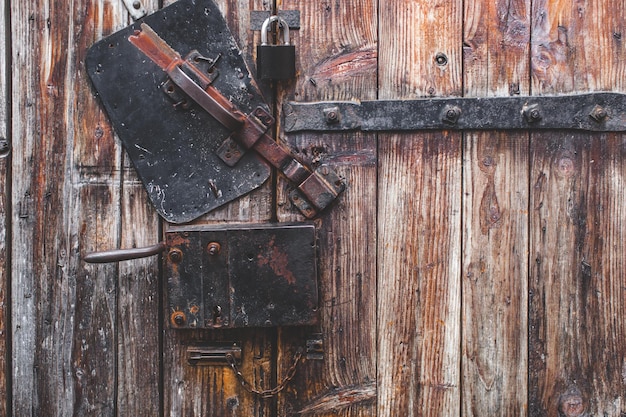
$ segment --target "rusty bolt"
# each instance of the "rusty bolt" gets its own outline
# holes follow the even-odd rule
[[[525,118],[528,123],[535,123],[541,120],[542,118],[541,112],[538,106],[539,105],[532,105],[528,106],[523,109],[523,113]]]
[[[589,115],[592,119],[598,123],[602,122],[607,118],[608,114],[606,110],[602,107],[598,105],[596,105],[592,110]]]
[[[172,314],[171,319],[173,324],[177,326],[182,326],[184,325],[186,321],[186,317],[184,313],[180,311],[176,311]]]
[[[221,245],[217,242],[212,242],[208,244],[207,249],[209,255],[214,256],[218,255],[219,254],[221,249]]]
[[[339,108],[337,107],[331,107],[333,108],[328,108],[323,110],[323,111],[327,124],[334,124],[339,122]]]
[[[170,250],[168,255],[170,259],[171,262],[175,263],[179,263],[181,262],[183,258],[183,254],[181,250],[177,248],[175,248]]]
[[[455,106],[446,106],[443,113],[442,121],[449,124],[453,125],[456,124],[461,114],[461,110],[459,107]]]

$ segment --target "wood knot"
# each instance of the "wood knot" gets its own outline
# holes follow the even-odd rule
[[[577,388],[572,388],[565,393],[560,396],[559,401],[559,407],[558,407],[560,415],[566,417],[579,417],[584,415],[585,410],[585,406],[584,401],[580,392]]]
[[[562,157],[557,160],[557,168],[560,175],[564,177],[568,177],[574,174],[575,168],[575,163],[573,159],[569,157]]]

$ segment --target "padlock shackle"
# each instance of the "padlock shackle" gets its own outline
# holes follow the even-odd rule
[[[286,21],[282,18],[276,15],[272,15],[265,20],[262,25],[261,32],[261,45],[268,45],[268,40],[267,33],[271,28],[271,23],[278,22],[279,30],[281,26],[283,29],[283,45],[290,45],[289,27]]]

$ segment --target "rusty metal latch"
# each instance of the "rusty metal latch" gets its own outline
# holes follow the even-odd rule
[[[210,0],[179,0],[96,43],[89,50],[85,61],[87,72],[156,210],[169,223],[186,223],[259,187],[270,177],[273,167],[280,171],[294,187],[291,196],[294,205],[308,218],[312,218],[334,201],[345,188],[344,180],[321,161],[314,167],[307,167],[270,136],[275,120],[248,68],[219,8]]]
[[[412,100],[379,100],[356,102],[292,102],[284,104],[285,124],[285,132],[312,131],[347,131],[351,130],[374,131],[457,130],[527,130],[564,129],[601,132],[626,131],[626,94],[606,92],[557,96],[523,96],[476,98],[431,98]]]
[[[230,166],[235,165],[247,149],[253,149],[280,171],[296,186],[297,190],[293,195],[295,204],[308,219],[314,217],[337,197],[344,189],[344,182],[328,167],[313,172],[297,160],[266,133],[276,120],[261,107],[257,107],[251,114],[245,114],[211,85],[211,80],[192,62],[185,60],[174,50],[147,24],[143,23],[140,30],[129,37],[129,41],[168,74],[172,82],[196,103],[233,132],[218,152],[221,159]],[[192,72],[192,76],[187,75],[183,69],[183,65]]]
[[[211,345],[205,346],[189,346],[187,349],[187,359],[189,364],[194,366],[230,365],[231,361],[237,363],[241,362],[242,356],[242,350],[239,342],[212,342]]]

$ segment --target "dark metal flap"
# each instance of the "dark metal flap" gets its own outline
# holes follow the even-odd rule
[[[167,74],[129,42],[129,37],[140,28],[140,21],[132,25],[102,40],[91,47],[86,58],[86,69],[119,137],[124,145],[155,208],[165,220],[175,223],[188,222],[262,185],[270,175],[270,166],[253,152],[246,152],[234,167],[229,166],[215,153],[232,133],[218,121],[192,102],[168,93]],[[248,114],[259,106],[269,110],[251,76],[248,69],[219,9],[211,0],[181,0],[143,19],[164,41],[183,56],[197,52],[212,80],[212,85],[242,111]]]

